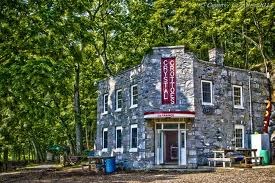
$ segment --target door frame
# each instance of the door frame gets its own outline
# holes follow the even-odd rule
[[[164,164],[164,152],[166,147],[164,147],[164,131],[177,131],[178,133],[178,165],[186,165],[187,153],[186,143],[187,141],[187,136],[186,131],[187,133],[186,127],[186,123],[184,122],[168,122],[162,121],[164,122],[155,122],[154,129],[155,127],[155,164],[158,165]],[[177,124],[178,126],[177,128],[173,129],[166,129],[164,128],[164,124]],[[181,144],[181,133],[183,132],[185,133],[184,138],[184,143],[185,145],[184,150],[182,149]],[[159,129],[157,129],[157,125],[161,124],[161,128]],[[181,124],[184,124],[184,128],[181,128]],[[182,157],[184,154],[184,159],[182,159]],[[182,160],[186,160],[184,161],[182,163]],[[160,140],[161,142],[158,141]]]

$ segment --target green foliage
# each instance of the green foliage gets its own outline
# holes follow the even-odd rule
[[[216,0],[191,0],[185,1],[173,0],[169,1],[161,0],[148,1],[140,0],[97,0],[93,1],[67,0],[60,1],[54,0],[43,1],[27,0],[1,0],[0,5],[0,137],[0,153],[7,149],[11,152],[21,152],[21,156],[29,151],[39,159],[43,160],[44,154],[48,147],[55,144],[69,145],[74,153],[77,137],[76,132],[77,124],[83,127],[81,139],[87,149],[91,149],[95,137],[97,98],[97,82],[107,76],[112,75],[139,63],[144,55],[154,46],[175,45],[184,44],[187,50],[193,51],[199,59],[208,60],[208,49],[215,47],[222,47],[225,52],[225,60],[227,65],[245,68],[253,67],[255,65],[263,65],[270,70],[269,63],[275,60],[275,3],[271,1],[253,0],[230,1]],[[80,94],[79,103],[75,103],[76,91]],[[79,81],[75,78],[79,72]],[[76,66],[81,69],[77,71]]]

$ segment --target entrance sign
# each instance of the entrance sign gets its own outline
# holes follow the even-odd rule
[[[176,104],[176,59],[173,57],[169,58],[162,58],[161,61],[161,84],[162,104]]]
[[[195,112],[193,111],[161,111],[159,112],[145,112],[144,114],[144,118],[146,119],[163,118],[195,118]]]

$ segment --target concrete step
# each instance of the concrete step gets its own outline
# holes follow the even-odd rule
[[[154,166],[151,170],[150,168],[150,171],[171,171],[188,172],[211,172],[215,171],[215,168],[213,167],[205,167],[191,168],[187,168],[187,166],[170,165],[158,165]]]

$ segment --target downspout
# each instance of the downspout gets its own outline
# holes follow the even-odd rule
[[[268,128],[269,140],[272,134],[269,129],[270,129],[270,121],[272,120],[271,116],[272,112],[272,84],[270,76],[270,74],[268,71],[266,75],[268,82],[268,90],[269,94],[268,95],[268,99],[270,102],[271,107],[269,113],[270,111],[269,116],[270,114],[268,121]]]
[[[252,75],[250,71],[249,74],[249,108],[250,124],[250,133],[253,134],[254,132],[254,127],[253,118],[253,114],[252,110],[253,112],[252,97],[251,82]]]

